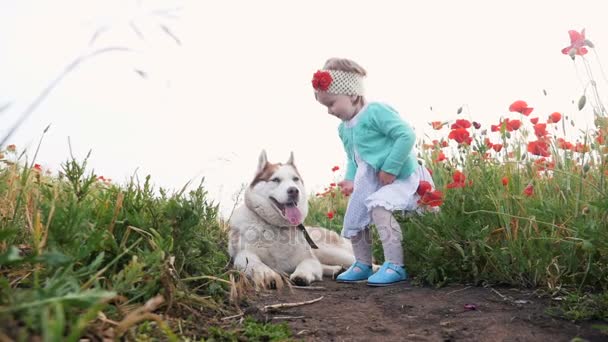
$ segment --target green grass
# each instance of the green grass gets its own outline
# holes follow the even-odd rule
[[[49,340],[56,340],[63,336],[71,336],[73,340],[86,333],[91,323],[98,323],[97,313],[102,310],[109,320],[120,321],[132,310],[158,294],[164,295],[164,309],[183,306],[195,307],[199,310],[222,311],[230,288],[226,235],[218,216],[218,206],[209,200],[202,184],[188,192],[182,190],[171,194],[162,189],[155,193],[149,176],[142,183],[135,178],[121,187],[102,181],[91,171],[86,171],[86,159],[81,162],[70,160],[63,164],[61,177],[51,177],[39,170],[10,163],[0,170],[0,236],[0,322],[14,336],[40,335]],[[183,281],[195,276],[199,279]]]
[[[245,340],[250,341],[288,341],[293,340],[291,332],[286,323],[274,324],[266,324],[257,322],[250,318],[244,320],[242,327],[224,328],[218,328],[214,327],[210,329],[210,335],[202,341],[212,342],[219,341],[233,342]]]

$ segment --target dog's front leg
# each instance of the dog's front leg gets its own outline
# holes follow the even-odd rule
[[[240,250],[234,258],[234,267],[238,270],[244,272],[254,283],[257,288],[266,288],[277,289],[283,287],[284,284],[283,279],[278,273],[262,262],[258,255],[248,250]]]
[[[295,284],[299,286],[308,286],[313,282],[322,280],[323,269],[321,264],[318,259],[314,258],[307,258],[298,264],[295,270],[290,277],[290,280]]]

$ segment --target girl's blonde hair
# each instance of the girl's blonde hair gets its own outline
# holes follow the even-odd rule
[[[368,74],[364,68],[354,61],[346,58],[335,58],[335,57],[327,60],[324,65],[323,69],[328,70],[337,70],[356,73],[364,77]],[[365,101],[364,96],[358,95],[355,100],[353,104],[362,105]]]

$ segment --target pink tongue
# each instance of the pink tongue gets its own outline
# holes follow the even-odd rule
[[[290,222],[291,224],[296,225],[300,224],[302,220],[302,215],[300,211],[296,206],[291,206],[293,207],[286,207],[285,210],[285,215]]]

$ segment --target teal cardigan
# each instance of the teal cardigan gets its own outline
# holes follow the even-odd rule
[[[347,155],[347,164],[345,180],[354,180],[357,168],[353,149],[355,146],[361,159],[369,164],[377,171],[381,170],[394,175],[399,179],[405,179],[413,173],[417,165],[417,159],[413,148],[415,141],[415,133],[411,126],[401,118],[399,114],[391,107],[382,103],[372,102],[367,105],[362,112],[357,114],[357,124],[352,128],[347,127],[343,121],[339,126],[338,131]]]

